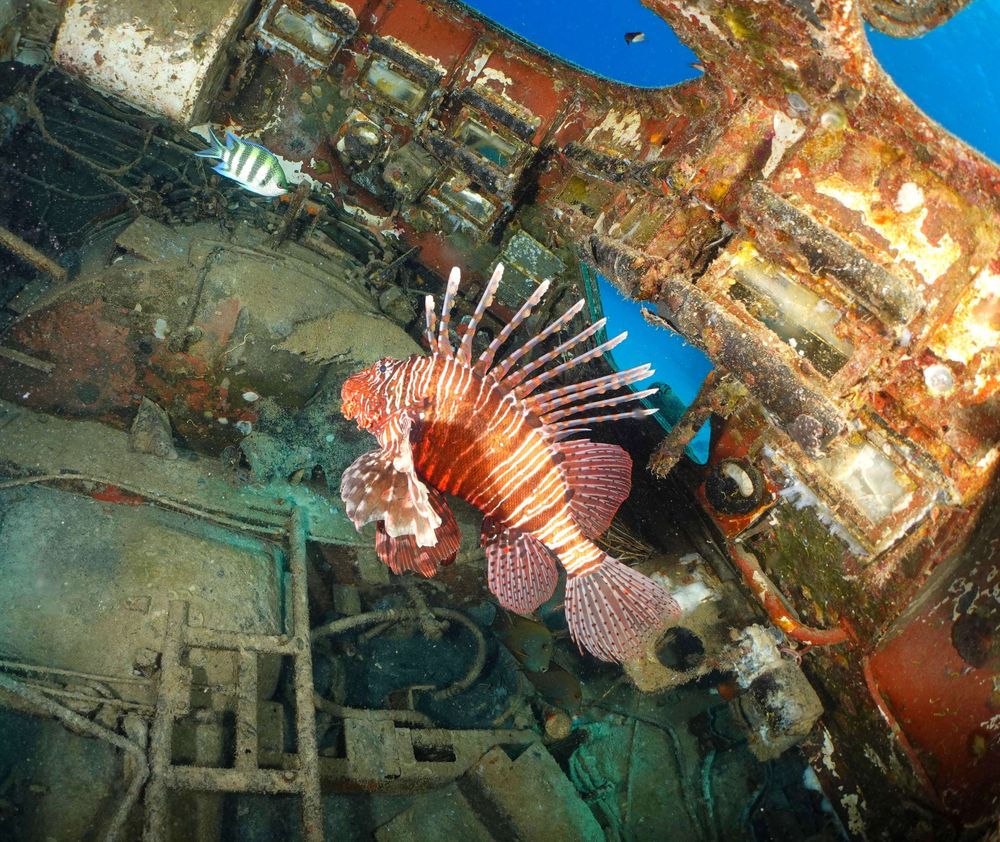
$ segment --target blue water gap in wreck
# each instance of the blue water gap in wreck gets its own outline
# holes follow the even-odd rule
[[[660,393],[658,420],[669,428],[678,421],[683,411],[694,399],[702,383],[712,368],[712,364],[700,350],[686,341],[682,335],[666,328],[654,327],[646,321],[642,314],[640,305],[626,298],[604,276],[598,276],[601,302],[608,321],[608,335],[613,336],[623,331],[628,331],[629,339],[611,352],[617,369],[627,369],[647,362],[651,363],[655,371],[652,379],[638,384],[637,388],[659,387]],[[710,429],[706,421],[685,451],[698,464],[706,464],[709,455]]]
[[[1000,162],[1000,53],[996,46],[997,33],[1000,28],[1000,0],[975,0],[950,20],[917,38],[909,39],[894,38],[866,26],[873,54],[896,84],[929,116],[970,145],[995,161]]]

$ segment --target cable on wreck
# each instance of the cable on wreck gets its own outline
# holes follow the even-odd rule
[[[473,661],[464,675],[450,685],[436,690],[429,695],[436,700],[449,699],[467,689],[479,678],[485,665],[486,657],[486,643],[484,635],[475,623],[460,612],[446,608],[430,607],[430,613],[436,618],[456,622],[468,629],[475,639],[476,651]],[[393,623],[401,621],[419,621],[426,615],[419,609],[383,609],[339,619],[313,629],[311,639],[314,643],[323,638],[344,633],[364,626],[381,623]]]
[[[132,756],[137,766],[125,795],[119,805],[104,836],[105,842],[115,842],[120,836],[131,810],[137,802],[141,791],[150,773],[148,760],[144,749],[137,744],[69,709],[38,691],[7,675],[0,673],[0,689],[55,718],[69,730],[104,741]]]
[[[44,117],[36,102],[38,82],[49,72],[47,67],[41,70],[33,79],[28,89],[26,103],[27,112],[35,123],[44,140],[67,155],[84,163],[95,170],[99,174],[111,178],[125,174],[143,159],[152,136],[155,125],[151,125],[146,133],[141,151],[134,160],[114,168],[105,167],[99,164],[53,137],[49,132],[46,126]],[[131,191],[114,181],[115,186],[131,195]]]
[[[75,473],[33,475],[0,481],[0,490],[27,485],[54,482],[84,482],[115,487],[125,492],[146,498],[151,502],[160,506],[204,519],[223,526],[273,536],[282,535],[286,530],[277,526],[268,526],[241,521],[200,508],[187,505],[171,498],[160,495],[139,486],[128,484],[116,479],[111,479]]]
[[[429,717],[419,711],[390,709],[370,709],[356,708],[340,705],[328,700],[319,694],[314,692],[314,704],[316,709],[335,717],[342,718],[360,719],[372,721],[390,721],[406,725],[432,728],[436,725]]]

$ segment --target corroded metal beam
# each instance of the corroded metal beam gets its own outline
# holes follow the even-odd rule
[[[615,282],[624,293],[633,298],[639,289],[659,289],[657,301],[669,321],[691,342],[703,350],[716,365],[732,373],[745,383],[749,392],[771,413],[785,432],[811,456],[821,456],[832,440],[846,429],[846,419],[831,401],[810,387],[796,370],[774,353],[773,349],[756,333],[690,283],[675,279],[661,259],[644,254],[614,239],[596,234],[590,237],[591,256],[600,271]]]

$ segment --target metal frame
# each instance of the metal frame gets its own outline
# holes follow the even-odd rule
[[[150,778],[145,797],[144,842],[164,842],[169,790],[192,790],[210,792],[253,792],[265,794],[295,794],[301,797],[303,839],[307,842],[320,842],[324,839],[318,752],[314,711],[306,568],[306,527],[304,510],[296,508],[292,513],[289,529],[289,565],[291,576],[289,630],[280,635],[244,634],[189,626],[187,602],[171,601],[161,658],[160,679],[150,741]],[[196,648],[231,651],[237,654],[239,667],[236,694],[236,755],[233,768],[173,765],[171,747],[174,721],[188,711],[190,695],[190,673],[184,662],[189,651]],[[272,769],[260,767],[258,760],[257,727],[257,682],[258,656],[267,654],[289,657],[293,663],[297,768]]]

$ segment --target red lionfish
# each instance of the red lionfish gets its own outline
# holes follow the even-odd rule
[[[577,643],[601,660],[621,661],[636,657],[665,620],[681,614],[673,597],[655,582],[602,551],[592,540],[604,532],[631,489],[631,457],[620,447],[573,437],[595,422],[646,416],[656,410],[638,409],[596,415],[591,412],[640,399],[656,389],[607,397],[596,397],[652,375],[649,364],[578,383],[538,391],[539,387],[571,368],[600,356],[627,338],[624,333],[543,372],[544,367],[601,330],[604,318],[530,362],[526,359],[536,347],[566,326],[584,307],[583,299],[499,363],[493,363],[498,351],[542,299],[550,282],[541,283],[476,360],[471,347],[480,319],[493,300],[504,270],[499,264],[454,348],[450,336],[451,308],[461,277],[457,267],[450,274],[438,325],[433,296],[426,296],[426,339],[431,353],[402,360],[384,359],[346,380],[342,390],[342,414],[375,435],[381,448],[361,456],[344,472],[340,487],[347,514],[358,527],[375,520],[377,554],[396,574],[408,569],[431,577],[458,552],[460,531],[443,494],[460,496],[483,511],[482,541],[488,564],[488,586],[503,606],[517,613],[530,613],[553,595],[558,579],[557,560],[566,572],[565,609],[569,630]]]

